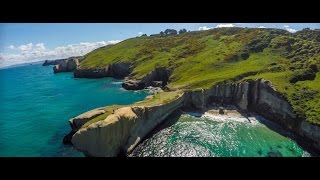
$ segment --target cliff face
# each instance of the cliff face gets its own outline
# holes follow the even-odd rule
[[[202,109],[211,102],[221,103],[226,104],[233,104],[237,105],[240,110],[245,111],[253,111],[258,113],[275,122],[292,130],[298,130],[301,122],[297,120],[292,108],[285,98],[273,88],[271,82],[262,79],[252,80],[235,84],[222,84],[216,85],[209,89],[205,90],[200,90],[193,92],[188,93],[188,102],[185,104],[194,108]]]
[[[144,89],[144,88],[149,86],[158,87],[164,87],[167,83],[169,79],[170,73],[166,68],[156,68],[141,79],[139,80],[125,80],[125,81],[122,85],[122,87],[128,90],[135,90]]]
[[[320,152],[320,127],[318,126],[313,125],[304,121],[301,124],[301,128],[299,132],[300,135],[306,138],[311,140],[312,146],[319,150]]]
[[[212,88],[205,90],[199,90],[186,93],[186,98],[185,105],[193,108],[202,109],[212,102],[218,103],[233,104],[237,105],[240,110],[245,111],[252,111],[261,115],[292,132],[300,137],[304,137],[304,141],[310,144],[314,148],[320,150],[320,127],[299,119],[296,116],[292,108],[283,95],[276,91],[276,89],[272,86],[271,82],[263,79],[259,79],[255,80],[252,80],[235,84],[226,84],[213,86]]]
[[[45,61],[42,65],[42,66],[57,65],[66,60],[77,59],[78,59],[80,63],[84,58],[84,56],[74,56],[76,57],[71,57],[64,59],[49,60],[45,60]]]
[[[124,89],[131,90],[139,90],[144,89],[144,88],[149,86],[158,87],[164,87],[167,83],[169,79],[170,73],[166,68],[157,68],[152,71],[142,78],[140,79],[131,79],[127,76],[132,72],[132,68],[130,64],[128,63],[114,63],[116,64],[111,64],[103,68],[85,68],[77,67],[74,72],[74,77],[77,78],[96,78],[111,77],[119,79],[123,79],[123,78],[127,77],[123,83],[122,82],[122,86]]]
[[[320,149],[320,127],[308,123],[297,119],[290,104],[286,101],[285,97],[276,91],[270,82],[263,79],[249,80],[244,82],[229,84],[218,84],[209,89],[204,89],[186,92],[170,102],[159,105],[151,106],[140,106],[124,107],[117,110],[112,114],[108,116],[103,120],[92,124],[87,127],[80,128],[87,120],[98,114],[104,113],[99,108],[72,119],[69,123],[75,132],[70,137],[73,146],[91,156],[116,156],[120,154],[124,154],[130,152],[144,137],[167,117],[171,113],[175,110],[181,107],[188,107],[200,109],[204,109],[211,103],[235,104],[241,111],[253,111],[269,119],[293,132],[301,137],[315,149]]]
[[[80,128],[72,137],[71,141],[75,148],[79,149],[89,156],[116,156],[120,154],[124,154],[130,152],[144,137],[167,117],[171,113],[182,106],[184,101],[184,96],[182,93],[179,97],[167,103],[153,106],[136,106],[120,108],[116,110],[104,120],[94,123],[84,128]]]
[[[103,68],[81,68],[79,67],[75,69],[74,73],[74,77],[77,78],[97,78],[110,77],[119,78],[121,79],[125,77],[131,73],[131,69],[130,64],[126,63],[116,63],[107,66]]]
[[[59,64],[54,66],[53,69],[54,73],[67,72],[69,72],[74,71],[79,64],[79,59],[77,58],[67,58],[69,59],[65,59],[59,62]]]
[[[102,108],[98,108],[84,113],[76,117],[69,120],[70,125],[72,129],[73,130],[75,131],[79,129],[83,125],[90,120],[102,114],[106,113],[106,111]]]
[[[277,121],[277,123],[292,130],[296,131],[300,129],[301,120],[297,119],[292,107],[287,101],[284,96],[277,91],[273,88],[271,82],[262,79],[258,79],[260,80],[250,82],[249,101],[249,109],[254,111],[266,117],[271,120]]]
[[[56,60],[45,60],[45,61],[42,65],[42,66],[57,65],[64,60],[66,59],[58,59]]]

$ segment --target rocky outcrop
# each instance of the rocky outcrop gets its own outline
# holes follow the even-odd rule
[[[206,109],[209,104],[231,104],[235,105],[242,111],[250,111],[255,112],[273,121],[291,132],[298,137],[302,137],[304,143],[310,144],[313,149],[320,151],[320,127],[313,125],[301,120],[297,119],[293,109],[284,96],[279,93],[272,85],[271,82],[263,79],[256,80],[250,80],[238,83],[220,83],[209,89],[203,89],[192,91],[186,91],[177,98],[169,102],[154,106],[132,106],[120,108],[103,120],[92,124],[87,127],[78,129],[89,119],[97,114],[102,113],[99,109],[77,117],[70,121],[70,125],[76,131],[72,134],[67,136],[71,141],[75,147],[89,156],[116,156],[120,154],[125,154],[131,151],[139,142],[171,113],[178,108],[183,107],[201,109]],[[218,113],[223,114],[224,110],[220,108]]]
[[[203,109],[212,102],[220,103],[225,104],[235,104],[242,110],[247,110],[248,103],[248,99],[249,83],[247,82],[242,82],[244,83],[234,84],[225,84],[227,85],[222,84],[216,85],[209,89],[203,89],[192,91],[187,93],[188,98],[186,98],[185,106],[190,106],[188,107],[199,109]]]
[[[42,66],[57,65],[64,60],[66,59],[58,59],[56,60],[45,60],[45,61],[42,65]]]
[[[220,84],[216,85],[209,89],[203,90],[203,89],[188,93],[189,98],[185,105],[193,108],[202,109],[207,105],[212,102],[226,104],[233,104],[237,105],[240,110],[245,111],[253,111],[258,113],[292,130],[297,129],[300,125],[300,121],[296,119],[296,117],[291,106],[287,101],[283,95],[282,95],[274,89],[270,81],[259,79],[255,80],[251,80],[239,83],[229,84]]]
[[[129,63],[115,63],[113,64],[112,64],[102,68],[83,68],[79,67],[75,69],[74,73],[74,77],[77,78],[96,78],[111,77],[119,79],[121,79],[127,76],[131,73],[132,69]]]
[[[126,79],[122,84],[122,87],[127,90],[135,90],[144,89],[145,87],[143,83],[139,80]]]
[[[320,151],[320,127],[311,124],[303,120],[297,118],[292,107],[288,102],[284,96],[273,87],[271,82],[263,79],[259,79],[255,80],[249,80],[244,82],[233,84],[218,84],[209,89],[204,90],[204,89],[186,93],[186,97],[185,106],[200,109],[204,108],[211,103],[233,104],[243,111],[250,111],[255,112],[263,116],[281,126],[299,137],[303,137],[304,141],[309,143],[313,149]]]
[[[105,108],[97,108],[90,111],[84,113],[76,117],[69,120],[69,123],[72,130],[71,131],[71,132],[64,137],[63,142],[65,144],[71,144],[71,140],[73,135],[87,122],[96,117],[102,114],[106,113],[107,112],[103,109]]]
[[[164,87],[168,82],[170,76],[170,72],[165,68],[156,68],[141,79],[138,80],[126,79],[122,85],[122,87],[128,90],[139,90],[149,86],[158,87]]]
[[[79,65],[79,59],[77,58],[69,58],[59,62],[59,64],[54,66],[53,69],[54,73],[65,72],[70,72],[75,70]]]
[[[129,77],[128,77],[132,71],[133,67],[128,63],[118,62],[120,63],[116,63],[108,65],[104,67],[94,68],[86,68],[80,67],[78,66],[74,71],[74,77],[77,78],[95,78],[112,77],[117,79],[121,79],[125,78],[123,84],[122,82],[122,86],[124,89],[131,90],[140,90],[145,88],[149,86],[156,87],[163,87],[167,84],[169,79],[170,73],[166,68],[157,68],[152,71],[142,78],[140,79],[133,79]],[[66,65],[65,64],[61,64],[59,68],[62,69],[66,69]]]
[[[306,138],[311,140],[312,146],[314,147],[320,151],[320,127],[309,123],[304,121],[301,124],[301,128],[299,132],[300,135]]]
[[[292,130],[298,130],[302,121],[297,119],[293,109],[284,96],[275,89],[272,85],[270,81],[262,80],[264,79],[260,79],[256,81],[250,81],[249,102],[249,109],[258,113],[266,117],[271,120],[276,121],[276,123],[281,125]]]
[[[153,106],[136,106],[120,108],[114,111],[114,113],[108,116],[103,120],[92,124],[87,127],[79,129],[72,137],[71,141],[74,147],[85,153],[86,155],[103,157],[110,156],[116,156],[120,154],[125,154],[133,150],[133,149],[144,137],[174,111],[182,106],[184,101],[184,95],[180,94],[178,97],[166,103]]]
[[[83,56],[77,56],[75,57],[71,57],[63,59],[49,60],[45,60],[45,61],[42,65],[42,66],[57,65],[62,62],[66,60],[75,59],[75,58],[79,60],[80,63],[84,58]]]
[[[94,118],[102,114],[106,113],[107,112],[103,109],[105,108],[98,108],[84,113],[76,117],[69,120],[70,125],[72,129],[73,130],[75,131],[82,127],[85,123]]]

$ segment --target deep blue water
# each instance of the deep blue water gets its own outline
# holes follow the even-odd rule
[[[52,66],[44,66],[38,65],[28,65],[0,70],[0,156],[9,156],[20,157],[31,156],[35,157],[78,156],[83,156],[82,154],[71,147],[62,144],[63,137],[71,130],[68,121],[71,118],[91,109],[103,106],[115,104],[130,104],[137,101],[143,100],[149,93],[145,91],[127,91],[121,88],[121,81],[110,78],[96,79],[77,79],[73,78],[73,73],[64,73],[54,74],[52,70]]]

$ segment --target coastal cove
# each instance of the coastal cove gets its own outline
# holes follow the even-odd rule
[[[0,70],[0,116],[0,156],[65,157],[119,157],[172,156],[247,157],[299,157],[320,156],[320,29],[312,30],[308,28],[292,33],[283,29],[261,28],[224,27],[200,31],[177,31],[170,29],[149,36],[145,34],[97,48],[86,54],[82,53],[65,59],[45,60],[43,64],[26,64]]]
[[[318,29],[313,30],[306,28],[295,33],[291,33],[285,30],[269,28],[252,28],[226,27],[224,28],[215,28],[205,31],[184,32],[171,34],[161,33],[127,39],[116,44],[102,47],[92,51],[80,58],[69,59],[55,66],[55,72],[74,71],[74,77],[81,78],[96,78],[111,77],[124,79],[122,87],[128,90],[141,90],[150,86],[160,88],[164,91],[147,98],[143,101],[125,106],[118,106],[100,107],[74,117],[69,121],[72,131],[65,136],[64,143],[72,144],[75,148],[89,156],[107,157],[111,156],[128,155],[145,139],[147,135],[165,121],[174,111],[186,108],[203,111],[213,103],[217,103],[223,112],[224,105],[235,105],[242,113],[255,113],[271,121],[279,126],[297,142],[315,156],[319,155],[320,145],[319,97],[320,87],[319,60],[320,34]]]
[[[65,134],[70,131],[68,120],[77,115],[97,107],[115,104],[130,104],[134,102],[143,100],[150,92],[144,91],[126,91],[121,86],[122,81],[111,78],[93,79],[75,79],[72,73],[66,73],[54,74],[52,70],[52,66],[41,66],[41,64],[31,65],[28,64],[23,66],[3,69],[0,70],[0,102],[0,140],[0,157],[58,157],[83,156],[83,154],[70,146],[63,145],[62,140]]]
[[[169,116],[167,121],[162,124],[158,128],[148,135],[147,139],[137,146],[129,156],[130,157],[220,157],[310,157],[309,153],[301,148],[296,142],[287,138],[288,133],[275,124],[268,120],[255,114],[248,116],[241,114],[233,108],[229,110],[225,110],[226,114],[219,114],[217,109],[212,109],[203,113],[195,112],[185,112],[180,110],[175,112]]]

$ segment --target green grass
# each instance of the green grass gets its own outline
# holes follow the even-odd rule
[[[140,102],[138,102],[130,106],[154,106],[170,102],[178,98],[183,92],[184,91],[171,91],[169,92],[164,92],[153,95],[152,96],[152,97]]]
[[[106,111],[105,113],[98,116],[90,120],[83,125],[82,126],[81,128],[87,127],[91,124],[102,120],[106,119],[107,117],[108,116],[114,112],[114,110],[118,109],[124,106],[116,105],[112,105],[114,106],[108,106],[103,109]]]
[[[132,78],[140,79],[157,67],[165,67],[171,70],[172,73],[170,77],[168,87],[173,90],[192,90],[202,88],[208,88],[221,81],[241,81],[247,79],[262,78],[270,80],[279,92],[285,95],[296,112],[302,117],[315,124],[320,125],[320,115],[319,92],[320,90],[319,75],[316,71],[310,72],[310,68],[312,65],[320,68],[320,52],[319,31],[313,30],[300,31],[293,34],[289,33],[284,30],[274,29],[240,28],[217,28],[210,30],[185,33],[181,35],[177,35],[162,37],[140,37],[128,39],[117,44],[100,48],[87,54],[84,60],[80,63],[80,67],[87,68],[103,67],[116,62],[129,62],[133,67]],[[141,104],[155,104],[170,99],[173,95],[162,92],[163,100],[160,95],[156,95],[153,100],[147,100]],[[316,79],[312,80],[309,75],[316,74]],[[298,81],[289,83],[291,78],[295,78]],[[248,75],[253,72],[255,75]]]

